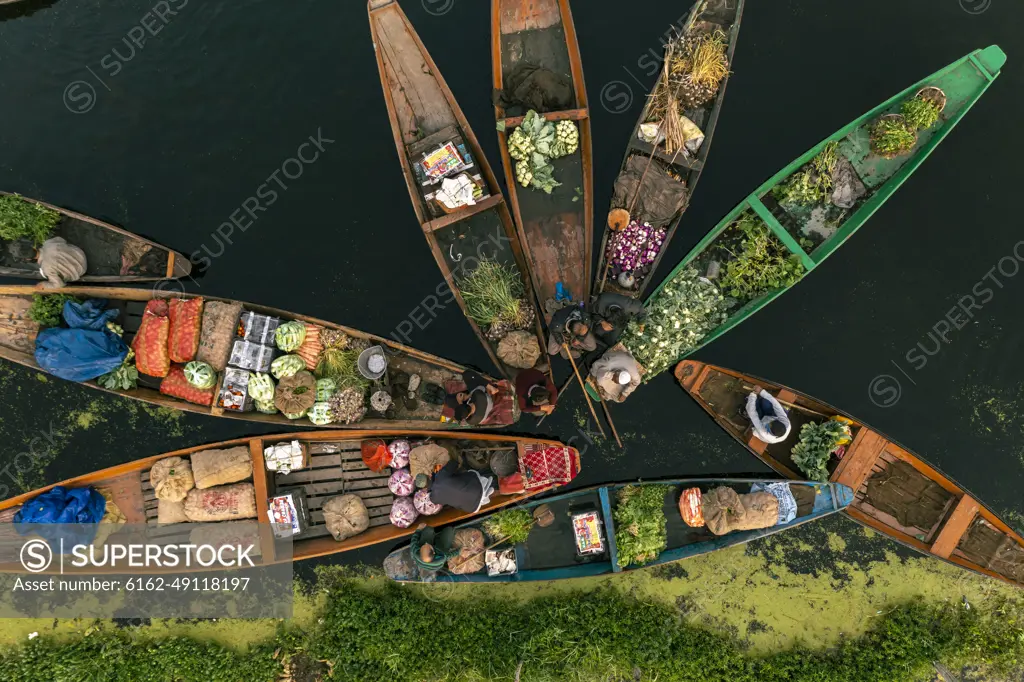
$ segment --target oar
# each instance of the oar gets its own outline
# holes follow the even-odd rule
[[[602,438],[606,438],[605,432],[590,398],[587,392],[582,378],[580,374],[568,345],[563,342],[563,347],[566,352],[589,408],[601,434]]]
[[[618,445],[622,449],[624,448],[612,419],[609,408],[602,398],[601,403],[604,413]]]
[[[824,414],[799,405],[776,398],[776,399],[780,404],[808,413],[827,418],[831,418],[831,415]],[[753,391],[754,387],[743,384],[742,387],[744,390]]]
[[[565,390],[570,386],[573,376],[570,375],[564,383],[558,390],[556,396],[556,400],[561,398]],[[543,421],[550,415],[546,414],[539,419],[538,420],[536,426],[540,426],[543,422]]]

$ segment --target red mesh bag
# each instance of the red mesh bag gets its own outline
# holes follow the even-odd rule
[[[211,406],[216,390],[216,386],[208,389],[199,389],[189,384],[184,373],[184,368],[180,365],[175,365],[170,368],[169,372],[162,382],[159,389],[160,393],[196,404],[207,406]]]
[[[132,342],[132,347],[136,354],[136,367],[141,374],[156,377],[167,377],[170,367],[170,359],[168,353],[169,320],[168,315],[168,305],[166,301],[161,299],[152,299],[147,303],[139,329]]]
[[[691,527],[701,527],[705,525],[702,509],[702,495],[699,488],[690,488],[683,491],[678,502],[678,507],[682,518],[687,525]]]
[[[361,446],[361,453],[363,461],[370,470],[377,472],[381,472],[390,465],[392,457],[384,441],[379,439],[363,440]]]
[[[168,347],[170,361],[178,363],[186,363],[194,359],[199,345],[203,304],[203,299],[200,297],[189,299],[173,299],[169,301],[169,313],[170,325]]]

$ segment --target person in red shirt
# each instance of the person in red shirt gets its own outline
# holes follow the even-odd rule
[[[557,398],[557,391],[549,375],[536,369],[527,369],[520,372],[515,378],[515,386],[519,407],[522,412],[531,413],[537,415],[547,415],[554,411]]]

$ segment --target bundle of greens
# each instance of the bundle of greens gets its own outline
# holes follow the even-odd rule
[[[717,246],[730,256],[723,268],[720,284],[722,291],[743,304],[775,289],[793,285],[804,275],[805,269],[798,255],[790,252],[763,221],[748,211],[743,213],[719,238]]]
[[[696,348],[706,335],[725,322],[727,318],[725,300],[717,287],[707,279],[700,277],[695,269],[687,268],[673,278],[647,305],[648,318],[644,325],[634,321],[629,324],[621,340],[634,357],[647,371],[644,377],[645,382],[667,369],[682,356]]]
[[[941,109],[938,103],[930,99],[926,99],[920,96],[904,101],[901,107],[901,113],[907,126],[912,129],[919,130],[930,128],[937,122]]]
[[[671,489],[669,485],[627,485],[618,492],[616,508],[613,513],[616,531],[615,539],[618,551],[618,565],[624,568],[633,565],[640,566],[655,560],[667,545],[666,518],[664,512],[665,497]]]
[[[369,386],[370,382],[359,372],[357,362],[361,351],[353,349],[349,350],[339,348],[335,346],[328,346],[323,349],[318,363],[314,371],[315,376],[319,379],[333,379],[338,390],[352,388],[363,391]]]
[[[894,158],[910,152],[913,148],[917,141],[916,129],[909,127],[905,119],[899,115],[890,115],[879,120],[872,126],[870,136],[870,145],[873,152],[886,158]]]
[[[533,526],[533,519],[529,511],[519,508],[503,510],[493,515],[482,524],[484,530],[492,541],[497,541],[501,539],[512,544],[519,544],[525,542]]]
[[[473,271],[459,280],[458,284],[470,318],[486,329],[491,340],[499,340],[511,331],[529,328],[533,324],[535,312],[531,304],[525,299],[525,289],[519,272],[514,268],[492,260],[482,260]]]
[[[508,148],[510,156],[517,162],[515,169],[517,181],[524,187],[531,187],[542,190],[549,194],[560,185],[553,177],[554,168],[550,160],[574,153],[578,148],[579,134],[575,124],[571,121],[562,121],[555,125],[533,110],[529,110],[524,118],[523,123],[512,132],[508,139]]]
[[[827,482],[829,478],[827,465],[834,451],[843,443],[849,441],[850,429],[848,425],[836,419],[832,419],[819,423],[810,422],[803,425],[800,432],[800,440],[793,448],[791,454],[793,461],[809,480]]]
[[[65,302],[70,301],[81,304],[81,299],[70,295],[62,294],[33,294],[33,301],[28,312],[29,317],[43,327],[51,327],[58,326],[62,319],[62,312]]]
[[[21,239],[29,239],[38,247],[52,235],[53,231],[62,216],[54,210],[15,195],[2,195],[0,199],[0,238],[11,241]]]
[[[773,194],[780,203],[806,206],[829,201],[833,190],[832,177],[838,161],[838,141],[830,141],[814,159],[786,181],[773,188]]]
[[[139,374],[134,362],[135,352],[130,348],[124,360],[120,366],[111,372],[105,374],[98,377],[97,382],[101,387],[111,390],[118,390],[122,391],[131,390],[137,387],[137,382]]]

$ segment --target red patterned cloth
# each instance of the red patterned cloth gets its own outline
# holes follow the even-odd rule
[[[580,471],[580,463],[579,454],[574,448],[562,446],[554,446],[537,443],[528,443],[522,448],[519,459],[519,468],[524,477],[525,490],[532,491],[570,483]]]
[[[206,406],[211,406],[217,388],[213,387],[207,389],[199,389],[189,384],[184,374],[184,368],[180,365],[175,365],[170,368],[168,375],[161,382],[159,389],[160,393],[184,400],[193,403]]]
[[[132,347],[136,354],[136,367],[141,374],[156,377],[167,377],[170,367],[170,359],[168,353],[169,322],[167,301],[162,299],[152,299],[147,303],[140,326],[132,342]]]
[[[169,314],[170,324],[168,344],[168,350],[171,361],[178,363],[187,363],[194,359],[198,349],[202,314],[204,300],[200,297],[189,299],[170,299],[169,304]]]
[[[500,390],[499,394],[492,397],[493,408],[490,414],[479,426],[489,426],[496,425],[503,426],[515,423],[518,419],[518,407],[514,388],[508,380],[502,380],[496,384]],[[467,388],[465,383],[459,380],[450,380],[445,383],[444,388],[449,395],[465,391]],[[442,408],[442,416],[448,419],[454,419],[454,411],[446,405]]]

